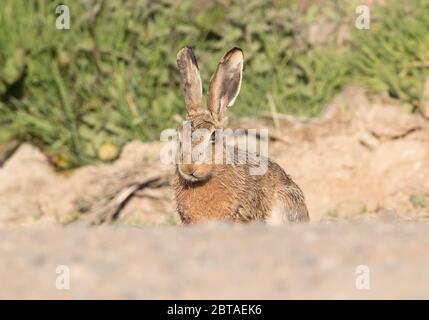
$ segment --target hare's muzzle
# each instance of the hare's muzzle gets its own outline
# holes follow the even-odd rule
[[[210,175],[210,169],[208,165],[206,164],[196,164],[192,163],[194,164],[179,164],[178,167],[178,171],[181,176],[186,180],[194,182],[195,181],[201,181],[207,179]]]

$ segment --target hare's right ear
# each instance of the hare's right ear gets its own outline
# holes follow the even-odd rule
[[[184,89],[185,104],[189,115],[198,111],[201,105],[202,99],[202,87],[200,75],[196,58],[191,47],[187,46],[178,51],[176,59]]]

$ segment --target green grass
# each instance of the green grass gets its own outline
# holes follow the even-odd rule
[[[410,196],[409,200],[415,209],[416,208],[427,208],[429,204],[429,197],[427,196],[423,196],[414,194]]]
[[[2,0],[0,11],[0,134],[0,142],[10,140],[29,141],[43,149],[59,168],[75,167],[97,160],[99,147],[108,142],[119,148],[132,139],[149,140],[158,139],[161,130],[177,125],[178,116],[184,116],[184,106],[175,59],[176,52],[187,43],[195,47],[205,89],[219,59],[226,50],[234,46],[241,46],[245,53],[245,73],[241,94],[231,111],[236,116],[257,116],[262,112],[270,110],[266,95],[271,94],[279,112],[302,115],[317,116],[342,87],[349,82],[358,82],[377,92],[381,92],[418,107],[423,80],[428,74],[429,8],[425,1],[412,0],[406,3],[393,0],[391,5],[374,8],[371,12],[373,18],[370,30],[354,30],[355,6],[358,1],[329,1],[322,6],[313,6],[304,11],[299,8],[297,0],[262,1],[254,0],[206,1],[197,6],[195,1],[127,1],[123,0],[97,1],[70,1],[71,29],[64,32],[55,28],[55,2],[40,0]],[[315,20],[350,26],[351,39],[338,46],[334,37],[320,45],[309,43],[307,33],[309,23]]]
[[[372,18],[374,22],[369,30],[362,32],[355,31],[351,45],[353,52],[350,62],[350,68],[354,70],[356,81],[364,85],[374,92],[380,92],[410,104],[417,109],[420,103],[424,81],[429,75],[429,34],[427,30],[429,23],[429,1],[392,1],[390,5],[372,10]]]

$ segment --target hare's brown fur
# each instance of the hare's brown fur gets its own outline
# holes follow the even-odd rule
[[[249,175],[249,164],[231,165],[225,165],[218,169],[215,174],[207,180],[189,183],[177,173],[173,184],[175,191],[178,213],[184,223],[195,223],[212,219],[247,222],[254,220],[279,222],[292,221],[290,222],[308,221],[309,218],[302,191],[283,170],[280,166],[269,160],[267,172],[263,175]],[[275,212],[278,207],[279,212]]]

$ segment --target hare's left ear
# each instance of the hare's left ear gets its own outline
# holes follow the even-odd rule
[[[243,51],[239,48],[235,47],[227,52],[225,54],[219,63],[215,72],[211,79],[208,94],[208,108],[213,117],[219,121],[223,121],[226,115],[226,111],[228,107],[232,106],[239,93],[242,81],[243,67]]]

